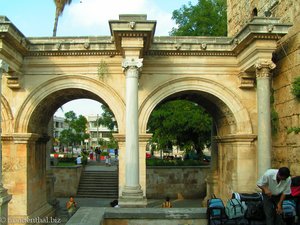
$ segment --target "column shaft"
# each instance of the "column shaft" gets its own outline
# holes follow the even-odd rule
[[[7,222],[8,214],[8,202],[11,200],[12,196],[7,193],[7,189],[4,188],[2,182],[2,136],[2,118],[1,114],[2,108],[1,109],[2,101],[1,102],[2,94],[2,76],[3,72],[8,72],[8,64],[6,63],[1,59],[0,60],[0,217],[1,219],[0,223],[1,225],[5,225],[9,223]]]
[[[135,187],[139,185],[139,164],[138,137],[138,72],[136,68],[129,68],[126,72],[126,160],[126,186]]]
[[[270,75],[271,69],[275,68],[275,64],[271,62],[261,62],[256,65],[257,91],[257,102],[258,124],[258,148],[257,152],[258,172],[258,177],[262,176],[265,171],[271,167],[271,151],[272,147],[271,132],[271,127],[270,94]]]

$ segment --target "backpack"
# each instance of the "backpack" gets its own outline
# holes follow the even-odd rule
[[[212,224],[213,221],[213,224],[220,224],[218,223],[226,219],[225,207],[223,203],[222,199],[218,198],[217,199],[215,195],[213,195],[212,198],[207,201],[207,214],[208,224]]]
[[[226,214],[229,219],[238,218],[240,218],[244,216],[246,209],[246,205],[239,200],[237,199],[229,199],[226,204],[225,210]]]
[[[232,197],[238,199],[242,202],[245,202],[247,209],[246,209],[244,217],[248,220],[258,220],[260,221],[265,219],[265,216],[263,208],[263,204],[262,202],[263,198],[261,193],[240,193],[234,192],[236,193],[233,193]]]
[[[284,219],[288,218],[292,218],[296,216],[296,206],[295,201],[291,200],[284,200],[282,206],[283,211],[282,215]]]

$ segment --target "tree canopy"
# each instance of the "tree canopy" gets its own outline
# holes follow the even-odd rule
[[[180,9],[173,11],[172,18],[178,26],[177,28],[172,28],[170,35],[173,36],[227,36],[227,4],[226,0],[199,0],[197,5],[192,5],[190,1],[187,5],[183,5]]]
[[[107,106],[103,104],[102,103],[101,107],[103,111],[100,118],[98,120],[98,125],[102,125],[106,127],[110,130],[112,131],[113,130],[117,127],[117,123],[115,119],[114,115],[108,106]]]
[[[78,118],[75,113],[72,111],[68,111],[70,112],[65,113],[65,123],[67,124],[68,128],[63,130],[60,135],[59,140],[62,144],[72,145],[81,144],[81,142],[85,139],[89,138],[89,136],[86,132],[87,120],[84,116],[81,115],[80,114]]]
[[[210,116],[202,107],[195,103],[190,101],[184,100],[173,100],[160,105],[154,109],[149,119],[148,126],[149,132],[153,133],[152,142],[157,143],[159,149],[170,149],[173,145],[179,146],[182,150],[186,150],[195,149],[198,153],[203,149],[205,145],[209,145],[210,141],[210,135],[212,120]]]

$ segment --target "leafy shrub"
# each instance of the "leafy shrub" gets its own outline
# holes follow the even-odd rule
[[[101,152],[101,156],[108,156],[110,154],[107,152]]]
[[[299,101],[300,99],[300,76],[296,78],[295,79],[292,83],[292,93]]]
[[[146,159],[146,165],[149,166],[196,166],[207,165],[207,163],[205,163],[199,160],[183,160],[185,161],[179,160],[167,160],[161,159],[149,158],[151,159]]]

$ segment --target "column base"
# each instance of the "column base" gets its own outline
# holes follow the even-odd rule
[[[207,200],[208,200],[213,197],[211,196],[214,194],[219,193],[216,189],[218,186],[218,177],[217,173],[213,172],[211,173],[210,173],[206,179],[207,187],[207,194],[202,203],[203,207],[206,207],[207,205]]]
[[[47,202],[51,205],[55,207],[59,204],[59,202],[54,195],[54,183],[56,179],[56,178],[51,170],[48,170],[46,175],[47,189]]]
[[[121,207],[128,208],[145,208],[147,205],[147,199],[143,196],[143,192],[139,186],[135,187],[125,187],[121,197],[119,197],[119,204]]]
[[[4,188],[2,184],[0,184],[0,218],[8,218],[8,203],[11,199],[12,197],[13,196],[7,193],[7,189]],[[0,224],[7,224],[7,220],[6,222]]]
[[[35,224],[42,225],[46,224],[50,224],[55,217],[55,210],[52,206],[47,203],[46,203],[36,211],[30,215],[19,215],[9,216],[9,220],[12,221],[17,221],[16,225],[17,224],[20,225]]]

